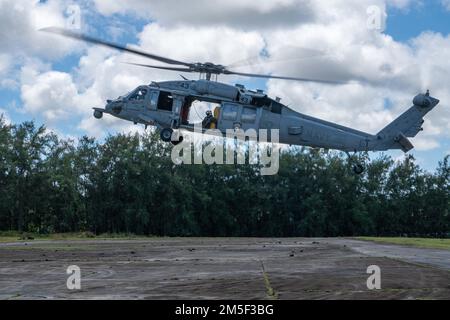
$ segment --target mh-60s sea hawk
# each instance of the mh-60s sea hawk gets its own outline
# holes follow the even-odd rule
[[[94,108],[94,117],[100,119],[104,114],[141,124],[155,126],[159,129],[162,141],[178,144],[184,138],[179,132],[183,130],[194,131],[194,124],[189,123],[189,116],[193,102],[202,101],[218,104],[213,114],[209,112],[203,122],[203,130],[214,128],[224,133],[229,129],[255,129],[257,133],[261,129],[279,129],[279,142],[283,144],[307,146],[317,148],[341,150],[347,153],[354,152],[383,151],[399,149],[406,153],[414,147],[408,138],[414,137],[423,130],[424,116],[439,104],[439,100],[430,96],[429,92],[415,96],[413,100],[413,106],[375,135],[360,131],[299,113],[281,103],[279,98],[272,99],[261,90],[249,90],[240,84],[234,86],[210,80],[219,74],[325,83],[330,84],[339,84],[339,82],[325,80],[245,73],[233,71],[224,66],[211,63],[191,63],[175,60],[58,28],[46,28],[45,31],[123,51],[155,60],[173,66],[133,64],[137,66],[183,72],[193,72],[205,75],[205,79],[193,80],[156,82],[140,86],[126,95],[113,100],[108,100],[105,108]],[[355,163],[353,167],[355,173],[360,174],[365,170],[361,164]]]

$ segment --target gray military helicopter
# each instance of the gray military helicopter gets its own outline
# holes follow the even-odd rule
[[[279,129],[279,142],[283,144],[306,146],[314,148],[334,149],[346,152],[353,163],[353,169],[356,174],[364,173],[364,167],[350,156],[350,153],[394,150],[399,149],[406,153],[414,147],[408,138],[414,137],[423,130],[424,116],[439,104],[439,100],[430,96],[429,92],[415,96],[413,100],[413,106],[375,135],[367,133],[309,116],[295,111],[280,102],[279,98],[272,99],[261,90],[249,90],[238,84],[234,86],[217,82],[217,75],[235,75],[249,77],[290,80],[331,84],[340,84],[340,82],[317,79],[289,77],[238,72],[230,70],[226,66],[210,63],[191,63],[175,60],[59,28],[45,28],[44,31],[130,53],[161,62],[172,66],[130,63],[137,66],[182,72],[191,72],[203,74],[205,79],[195,80],[153,82],[148,85],[142,85],[129,93],[114,100],[108,100],[105,108],[94,108],[94,117],[100,119],[106,114],[122,119],[149,126],[156,126],[160,131],[160,136],[163,141],[178,144],[183,140],[180,130],[194,131],[194,125],[188,121],[192,104],[196,101],[201,101],[218,104],[212,116],[211,111],[203,122],[203,130],[215,128],[225,133],[227,129],[255,129],[257,133],[261,129]],[[216,81],[210,79],[215,75]]]

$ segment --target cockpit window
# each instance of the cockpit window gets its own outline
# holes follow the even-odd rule
[[[132,100],[144,100],[148,92],[148,90],[144,88],[139,88],[134,93],[133,92],[129,98],[130,102]]]

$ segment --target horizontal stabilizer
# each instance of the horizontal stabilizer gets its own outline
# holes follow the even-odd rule
[[[402,151],[404,151],[406,153],[414,148],[414,147],[412,144],[404,134],[400,133],[398,137],[394,140],[400,144]]]

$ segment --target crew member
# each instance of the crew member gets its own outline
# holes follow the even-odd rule
[[[212,127],[214,128],[216,127],[217,119],[213,116],[211,111],[209,110],[206,111],[206,116],[203,120],[202,123],[202,127],[206,129],[211,129]],[[214,123],[214,127],[212,126]]]

